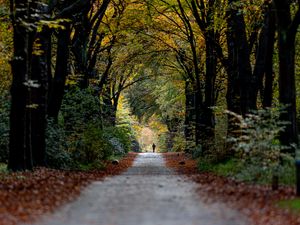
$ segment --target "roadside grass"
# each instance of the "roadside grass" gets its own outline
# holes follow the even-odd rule
[[[114,154],[116,155],[112,155],[108,157],[108,161],[115,160],[121,160],[124,156],[121,154]]]
[[[234,159],[230,159],[223,162],[216,163],[208,162],[210,161],[202,157],[198,159],[198,169],[203,172],[212,172],[218,175],[228,177],[234,176],[239,172],[240,168],[239,163]]]
[[[295,198],[297,199],[284,200],[278,201],[276,205],[280,208],[284,209],[288,209],[292,211],[292,212],[299,213],[300,213],[300,198]]]
[[[7,164],[3,163],[0,163],[0,173],[7,173],[8,172],[7,168]]]
[[[229,159],[225,161],[219,162],[212,162],[204,157],[200,157],[197,162],[198,170],[202,172],[211,172],[217,175],[227,177],[233,178],[240,181],[259,184],[268,185],[272,185],[272,176],[273,174],[269,171],[265,171],[257,166],[247,166],[243,165],[238,159],[234,158]],[[278,171],[279,179],[279,184],[291,186],[294,185],[296,181],[295,168],[293,163],[287,163]]]
[[[87,164],[78,164],[76,168],[80,171],[100,170],[105,170],[106,166],[105,162],[97,161],[95,161],[95,162]],[[7,165],[6,163],[0,163],[0,176],[2,176],[8,174]],[[112,155],[106,160],[109,161],[116,160],[120,160],[125,157],[123,156],[125,155]]]
[[[111,161],[116,160],[121,161],[124,157],[124,155],[120,154],[116,155],[113,155],[109,156],[107,160],[103,161],[96,161],[92,163],[86,164],[78,164],[77,166],[80,171],[100,170],[105,170],[108,163],[109,164]]]
[[[16,180],[22,180],[26,179],[26,175],[25,175],[21,172],[15,172],[13,176],[10,175],[12,174],[10,174],[8,169],[7,168],[7,164],[5,163],[0,163],[0,180],[6,179],[8,178],[12,178]]]
[[[95,162],[87,164],[78,164],[77,167],[79,171],[83,171],[87,172],[93,170],[104,170],[105,168],[105,166],[103,162],[101,162],[95,161]]]

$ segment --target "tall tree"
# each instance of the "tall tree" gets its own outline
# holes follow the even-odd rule
[[[66,3],[55,5],[59,12],[57,13],[56,18],[65,20],[62,24],[64,27],[58,31],[57,40],[57,46],[56,63],[54,76],[50,78],[49,104],[48,111],[48,116],[56,121],[58,116],[65,90],[65,83],[69,72],[70,56],[70,46],[75,59],[74,66],[76,70],[75,72],[80,75],[80,83],[81,87],[87,87],[88,83],[88,79],[92,77],[95,72],[95,67],[98,55],[99,55],[103,38],[103,34],[98,31],[110,0],[105,0],[101,2],[92,1],[76,1],[72,4]],[[74,35],[71,36],[72,31]]]
[[[273,90],[273,81],[274,77],[273,66],[273,58],[275,38],[276,25],[275,16],[272,4],[273,3],[267,2],[263,6],[263,14],[264,20],[263,18],[262,28],[258,40],[258,44],[255,63],[253,71],[253,78],[255,82],[254,89],[253,102],[255,102],[259,93],[260,93],[261,101],[264,108],[272,106]]]
[[[46,117],[47,112],[48,96],[48,76],[50,63],[48,62],[49,58],[49,53],[51,50],[51,33],[47,26],[41,26],[40,31],[37,32],[34,37],[35,40],[33,44],[34,46],[32,57],[31,64],[31,70],[30,77],[34,85],[30,90],[30,114],[29,123],[30,121],[31,145],[34,166],[45,166],[46,164],[45,160],[46,142],[46,126],[47,122]],[[36,10],[40,16],[39,20],[47,16],[46,9],[42,8],[37,5]]]
[[[190,49],[192,53],[192,59],[195,79],[194,90],[195,96],[194,94],[195,100],[195,118],[196,116],[195,123],[195,139],[196,145],[201,144],[201,133],[204,132],[203,127],[203,117],[202,119],[203,113],[203,95],[201,85],[201,72],[199,67],[200,65],[199,60],[199,56],[197,52],[197,43],[195,35],[195,32],[184,8],[180,0],[177,0],[178,6],[179,6],[179,10],[178,11],[175,7],[174,9],[179,18],[181,19],[184,25],[187,37],[188,42],[190,46]]]
[[[57,37],[57,46],[56,61],[55,70],[53,78],[51,73],[49,78],[50,82],[49,98],[48,109],[47,113],[48,113],[49,118],[53,118],[55,122],[58,120],[58,116],[59,112],[62,102],[64,94],[65,88],[65,83],[68,73],[69,54],[70,42],[70,25],[65,24],[65,29],[59,30]]]
[[[297,32],[300,22],[300,8],[298,9],[294,18],[292,19],[291,11],[290,6],[291,8],[292,1],[286,1],[274,0],[274,5],[276,10],[277,24],[278,37],[279,59],[279,97],[280,103],[286,106],[285,111],[281,114],[281,120],[289,122],[285,130],[281,133],[280,138],[282,144],[289,146],[292,144],[298,145],[298,135],[296,117],[296,99],[295,76],[295,40]],[[295,148],[291,148],[290,151],[295,154]],[[300,7],[300,3],[299,2],[297,7]]]
[[[9,157],[8,168],[15,171],[18,170],[32,169],[32,157],[28,147],[29,141],[27,140],[26,129],[27,124],[26,117],[28,107],[27,103],[28,89],[30,85],[28,81],[29,69],[29,27],[22,24],[29,24],[29,1],[25,0],[10,0],[13,27],[14,31],[14,49],[13,58],[11,62],[13,78],[11,89],[11,102],[10,125]]]
[[[251,84],[253,83],[252,78],[252,72],[250,62],[250,50],[247,38],[246,30],[246,26],[243,14],[239,8],[240,0],[228,0],[227,23],[228,24],[227,31],[227,42],[229,66],[228,80],[227,101],[228,110],[244,115],[248,113],[250,109],[256,108],[251,101]]]
[[[81,21],[75,25],[74,34],[72,40],[72,51],[75,57],[76,61],[75,66],[77,75],[81,75],[80,82],[80,87],[84,88],[88,87],[88,79],[93,78],[95,71],[95,62],[96,58],[99,53],[99,48],[101,47],[103,36],[98,30],[100,26],[106,11],[111,1],[112,0],[104,0],[99,3],[94,0],[92,1],[87,1],[85,5],[81,10],[79,17]],[[95,11],[94,6],[98,6]]]
[[[217,61],[216,46],[219,45],[219,31],[215,23],[215,15],[218,15],[218,11],[216,10],[216,6],[221,5],[221,1],[211,0],[205,2],[203,1],[191,0],[191,9],[193,14],[200,29],[203,34],[205,43],[205,79],[205,87],[203,117],[202,119],[204,128],[202,130],[203,134],[201,138],[209,142],[209,146],[213,142],[214,134],[215,119],[212,107],[215,106],[215,84],[217,73]]]

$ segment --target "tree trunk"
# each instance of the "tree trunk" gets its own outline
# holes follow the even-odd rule
[[[269,10],[269,14],[268,27],[268,34],[266,34],[268,37],[267,49],[266,53],[265,72],[265,78],[263,97],[263,107],[270,107],[272,106],[273,96],[273,82],[274,78],[273,63],[273,58],[275,39],[275,34],[276,28],[275,23],[276,25],[275,16],[272,10],[272,13],[270,8]]]
[[[203,102],[202,91],[200,81],[200,72],[198,62],[198,58],[196,50],[196,47],[194,43],[194,37],[193,34],[190,40],[190,44],[193,55],[193,62],[195,77],[195,83],[193,86],[194,91],[193,92],[194,96],[195,108],[195,144],[197,145],[201,144],[201,134],[203,126],[202,124],[203,108]]]
[[[75,27],[75,32],[73,36],[72,51],[75,57],[76,62],[75,67],[76,71],[76,75],[80,75],[81,76],[79,80],[79,86],[82,90],[83,89],[87,88],[89,84],[89,79],[90,77],[88,67],[88,48],[89,36],[91,31],[91,27],[92,25],[90,20],[88,14],[92,6],[93,5],[89,3],[91,2],[87,2],[86,7],[83,8],[81,13],[80,16],[80,21]]]
[[[113,126],[115,121],[114,120],[114,106],[112,100],[110,85],[110,81],[108,80],[107,80],[103,87],[103,92],[101,92],[102,102],[102,111],[101,109],[104,125],[107,126]]]
[[[43,31],[37,35],[36,40],[39,40],[40,48],[41,54],[33,55],[32,60],[31,79],[36,82],[38,86],[34,88],[31,88],[31,103],[33,107],[30,108],[31,120],[31,144],[33,156],[33,160],[34,166],[45,166],[46,141],[46,126],[47,122],[46,118],[47,108],[48,86],[48,52],[51,51],[50,44],[51,34],[49,33],[49,29],[43,27]]]
[[[29,4],[27,0],[16,0],[11,2],[11,6],[13,18],[12,18],[14,33],[13,39],[14,43],[14,52],[11,64],[13,77],[11,89],[11,100],[10,123],[9,150],[8,170],[17,171],[29,169],[33,169],[32,160],[30,149],[27,145],[26,136],[28,137],[26,131],[27,124],[26,117],[26,113],[28,90],[27,86],[24,84],[27,82],[29,73],[29,56],[28,58],[29,36],[28,28],[22,24],[28,20],[28,8]]]
[[[244,116],[248,113],[250,109],[256,109],[256,101],[252,102],[255,98],[251,96],[254,92],[251,89],[253,85],[252,74],[250,62],[250,54],[247,39],[245,27],[244,17],[242,13],[238,11],[237,6],[238,0],[228,0],[229,8],[227,12],[227,37],[228,59],[227,74],[228,72],[227,96],[226,94],[227,105],[227,109],[235,113],[240,114]],[[235,136],[238,134],[234,132],[240,128],[236,124],[237,122],[235,117],[228,115],[228,119],[227,136]],[[230,152],[227,154],[231,154],[231,146],[226,146]]]
[[[54,78],[52,79],[50,93],[49,97],[48,110],[48,115],[49,117],[54,119],[54,121],[57,121],[58,117],[58,115],[62,102],[64,94],[66,77],[67,77],[68,73],[69,50],[70,36],[70,29],[68,25],[66,25],[66,29],[64,30],[59,31],[58,41],[57,46],[57,51],[56,64]]]
[[[116,101],[114,100],[112,107],[111,116],[112,126],[116,126],[117,115],[117,111],[118,101]]]
[[[259,36],[259,41],[257,50],[256,61],[255,66],[253,72],[254,85],[253,87],[254,93],[252,101],[256,102],[259,91],[262,102],[264,108],[271,107],[272,103],[273,89],[273,58],[275,35],[275,22],[272,8],[271,4],[265,5],[264,20],[262,29]]]
[[[286,106],[285,111],[281,116],[281,120],[288,122],[285,129],[280,136],[280,140],[282,144],[290,147],[289,152],[293,154],[295,153],[295,148],[290,145],[294,144],[298,145],[298,138],[296,116],[296,99],[295,76],[295,40],[298,24],[292,24],[295,26],[291,26],[292,23],[290,9],[290,3],[285,1],[275,0],[276,11],[277,15],[278,33],[279,62],[279,97],[280,103]],[[295,29],[291,31],[291,27]]]
[[[195,107],[194,96],[192,86],[190,81],[186,79],[185,84],[185,120],[184,125],[185,127],[184,132],[186,143],[185,151],[187,152],[191,152],[191,151],[194,146],[194,140],[195,118],[193,118],[195,115]]]
[[[205,146],[202,146],[204,150],[210,148],[214,140],[214,134],[215,120],[214,113],[212,108],[215,104],[214,99],[215,101],[215,85],[217,61],[216,55],[214,49],[214,41],[215,43],[214,31],[208,31],[205,38],[206,42],[206,63],[205,86],[205,99],[203,113],[202,124],[205,126],[202,130],[202,139]]]
[[[251,90],[251,86],[253,85],[252,74],[250,60],[250,52],[247,39],[246,32],[246,27],[243,14],[240,13],[236,8],[236,3],[240,0],[229,0],[229,9],[227,13],[227,19],[228,29],[227,36],[229,57],[229,61],[231,65],[231,74],[229,74],[229,81],[228,83],[232,85],[232,87],[228,86],[228,92],[227,101],[229,102],[228,109],[236,113],[240,113],[244,116],[248,113],[250,109],[256,109],[256,102],[252,102],[254,98],[251,95],[255,94]],[[229,98],[233,98],[232,100]]]

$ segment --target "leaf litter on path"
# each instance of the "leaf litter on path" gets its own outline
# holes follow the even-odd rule
[[[137,154],[133,153],[130,153],[120,161],[118,165],[114,165],[108,162],[105,170],[97,170],[84,172],[80,171],[67,171],[44,168],[38,168],[31,172],[21,172],[5,174],[0,178],[0,225],[14,225],[19,223],[30,222],[36,220],[40,216],[46,213],[54,211],[57,207],[70,201],[77,197],[82,189],[93,181],[102,180],[108,176],[117,175],[123,172],[131,166]]]
[[[191,179],[200,185],[198,189],[199,194],[204,200],[209,202],[214,201],[223,201],[231,207],[239,210],[251,220],[253,225],[300,225],[300,216],[287,209],[285,209],[278,207],[277,202],[281,200],[295,199],[295,192],[294,188],[288,187],[281,187],[276,191],[272,191],[270,186],[264,185],[258,185],[241,182],[229,178],[216,175],[210,172],[199,172],[197,169],[197,165],[196,161],[187,156],[183,153],[166,153],[164,156],[167,166],[177,171],[177,173],[186,175]],[[180,162],[185,161],[184,165],[180,164]]]

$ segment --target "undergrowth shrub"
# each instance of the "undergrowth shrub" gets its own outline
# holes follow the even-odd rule
[[[103,168],[103,162],[114,155],[122,155],[131,150],[132,133],[130,127],[126,126],[107,127],[103,128],[102,124],[99,97],[95,96],[91,89],[81,90],[77,88],[73,88],[65,94],[63,101],[57,124],[49,121],[47,140],[47,160],[49,165],[56,168],[87,169],[98,169]]]
[[[104,137],[106,137],[106,138],[111,145],[113,149],[113,154],[118,155],[122,155],[129,152],[131,150],[132,136],[132,132],[130,128],[126,126],[117,126],[115,127],[108,127],[104,128]]]
[[[160,134],[158,138],[158,144],[160,147],[160,152],[167,152],[172,150],[170,149],[169,149],[167,145],[168,137],[168,132],[164,132]]]
[[[283,109],[277,108],[273,108],[271,109],[267,109],[259,110],[248,115],[244,118],[241,116],[231,112],[228,112],[237,119],[238,123],[236,124],[239,130],[236,130],[234,137],[229,137],[227,140],[233,148],[235,154],[230,157],[224,157],[222,150],[212,149],[201,156],[201,149],[195,149],[194,152],[195,156],[194,157],[198,159],[198,169],[201,171],[210,171],[223,176],[230,176],[243,181],[268,184],[273,183],[272,180],[274,177],[278,177],[281,184],[295,184],[295,171],[294,158],[285,152],[286,146],[281,145],[278,139],[279,134],[285,127],[287,123],[280,121],[279,117]]]
[[[195,159],[196,159],[202,156],[203,152],[202,149],[202,145],[199,144],[193,149],[192,154],[192,158]]]
[[[167,131],[160,134],[158,138],[159,151],[162,152],[180,152],[185,151],[187,144],[187,143],[184,136],[181,132],[171,132]]]
[[[85,89],[80,89],[77,87],[72,87],[65,95],[61,107],[59,121],[60,126],[64,129],[66,137],[65,144],[66,142],[66,152],[69,153],[72,160],[72,168],[86,169],[103,167],[101,161],[107,159],[112,153],[112,148],[109,142],[106,141],[103,135],[101,116],[99,97],[93,94],[93,90],[89,88]]]
[[[278,138],[279,133],[284,130],[287,123],[283,122],[279,119],[282,109],[274,108],[270,109],[262,109],[250,114],[243,118],[243,117],[232,112],[227,112],[237,119],[240,130],[236,132],[240,134],[227,140],[232,144],[237,156],[241,165],[241,171],[236,175],[239,179],[258,182],[268,182],[275,176],[285,176],[284,172],[289,166],[293,162],[293,158],[289,154],[283,153],[287,146],[282,146],[279,141]]]
[[[64,129],[58,124],[54,124],[53,120],[48,120],[48,124],[46,132],[46,157],[47,165],[51,167],[52,168],[63,169],[67,169],[71,167],[72,163],[72,159],[70,154],[67,150],[67,148],[66,137]]]
[[[186,144],[185,138],[182,134],[178,133],[177,133],[173,139],[173,146],[172,151],[177,152],[181,152],[185,150]]]
[[[88,88],[82,90],[78,88],[74,87],[65,94],[61,108],[60,113],[61,111],[62,121],[65,128],[68,132],[76,131],[80,131],[84,130],[89,123],[101,123],[100,101],[98,96],[93,95],[93,90]]]
[[[109,141],[105,138],[104,133],[100,127],[96,125],[90,123],[79,138],[81,138],[81,143],[77,147],[73,153],[74,158],[79,162],[85,164],[90,164],[95,162],[99,162],[102,160],[108,159],[108,157],[112,155],[112,150],[113,148]]]
[[[232,176],[234,177],[240,172],[241,168],[242,165],[239,163],[238,159],[233,158],[222,162],[214,163],[209,159],[205,157],[202,156],[198,158],[197,165],[199,170],[202,171],[206,171],[213,172],[219,175],[224,176]]]

